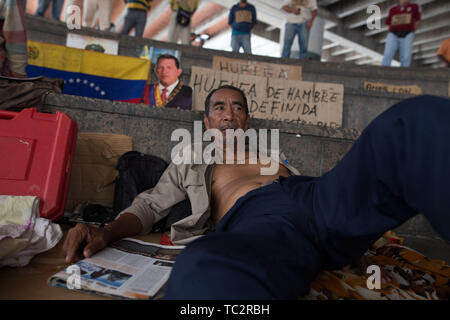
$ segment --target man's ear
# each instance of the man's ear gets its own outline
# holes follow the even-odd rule
[[[177,70],[177,77],[178,77],[182,74],[183,70],[181,68]]]
[[[250,125],[250,114],[247,114],[247,118],[245,122],[246,127],[246,131],[249,127]]]
[[[203,122],[205,126],[206,130],[208,130],[210,128],[209,123],[208,116],[207,118],[206,111],[203,115]]]

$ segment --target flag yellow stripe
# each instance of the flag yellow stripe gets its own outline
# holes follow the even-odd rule
[[[151,61],[147,59],[110,55],[97,52],[38,42],[28,40],[29,59],[28,63],[32,65],[54,69],[71,72],[79,72],[92,75],[97,76],[129,80],[147,80]]]

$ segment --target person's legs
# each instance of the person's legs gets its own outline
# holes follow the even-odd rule
[[[306,185],[300,176],[281,179],[280,183],[292,199],[296,199],[300,211],[307,212],[307,208],[312,208],[311,215],[318,243],[322,247],[327,258],[325,262],[326,268],[340,268],[358,259],[384,232],[400,225],[418,213],[422,213],[445,239],[450,240],[450,146],[446,138],[450,136],[450,99],[431,96],[420,96],[397,103],[372,121],[342,160],[330,171],[315,181],[313,185]]]
[[[126,13],[124,24],[120,34],[124,35],[128,35],[132,29],[134,27],[135,27],[136,22],[136,18],[135,11],[133,10],[128,10],[127,15]]]
[[[52,13],[52,18],[55,20],[59,20],[60,18],[61,13],[64,2],[64,0],[52,0],[52,10],[51,15]]]
[[[231,47],[233,52],[239,52],[240,46],[240,40],[238,35],[232,35],[231,38]]]
[[[413,46],[414,36],[414,32],[410,32],[406,37],[399,39],[399,55],[400,59],[401,67],[409,67],[411,63],[412,52]]]
[[[98,2],[99,18],[99,22],[100,30],[108,30],[110,27],[111,20],[112,4],[112,0],[97,0]]]
[[[390,66],[396,52],[398,48],[398,37],[394,34],[392,32],[388,32],[388,34],[385,45],[384,54],[382,61],[382,66]]]
[[[35,15],[40,16],[44,16],[45,12],[47,9],[49,5],[51,0],[39,0],[38,2],[38,6],[36,10]]]
[[[84,0],[83,5],[83,12],[82,23],[83,27],[87,27],[91,28],[93,27],[94,19],[97,9],[97,1],[95,0]]]
[[[299,59],[303,59],[303,60],[307,58],[308,46],[309,33],[306,27],[306,22],[297,25],[297,29],[299,48],[300,48]]]
[[[283,47],[282,54],[281,58],[288,58],[290,57],[291,49],[294,39],[296,35],[296,31],[295,24],[289,23],[288,22],[285,26],[284,42]]]
[[[251,191],[237,202],[216,227],[216,232],[208,234],[187,245],[178,257],[167,285],[166,299],[292,299],[308,292],[310,284],[321,268],[320,252],[311,239],[311,232],[305,219],[306,215],[298,215],[295,203],[281,188],[277,182],[268,186]]]
[[[181,27],[180,33],[181,43],[184,44],[191,44],[190,39],[191,30],[190,25],[183,27],[182,25]]]
[[[251,45],[251,35],[249,34],[245,34],[241,35],[241,44],[243,48],[244,52],[245,53],[252,54]]]
[[[145,29],[146,22],[147,18],[147,12],[143,10],[140,10],[136,12],[137,20],[136,18],[135,31],[135,37],[141,38]]]
[[[168,40],[166,41],[176,43],[178,40],[179,32],[177,22],[176,23],[177,12],[175,11],[176,12],[172,12],[169,24],[168,31]]]

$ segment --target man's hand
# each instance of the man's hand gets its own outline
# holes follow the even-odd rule
[[[301,9],[297,8],[293,8],[289,6],[286,5],[282,7],[283,10],[287,12],[292,13],[296,15],[300,15],[301,11]]]
[[[313,19],[311,19],[307,21],[306,28],[307,30],[311,29],[313,23]]]
[[[110,236],[109,231],[105,228],[96,228],[83,223],[78,223],[74,228],[70,229],[64,243],[63,247],[66,263],[72,263],[91,256],[96,252],[106,247],[110,241]]]

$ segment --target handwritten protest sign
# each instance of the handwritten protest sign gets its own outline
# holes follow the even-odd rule
[[[252,23],[252,12],[248,10],[238,10],[237,12],[236,10],[235,17],[236,23],[241,23],[243,22],[248,23]]]
[[[344,88],[343,84],[327,83],[320,83],[292,80],[269,78],[225,72],[211,69],[192,66],[190,85],[193,89],[193,109],[199,111],[204,110],[204,102],[208,93],[222,85],[233,85],[243,90],[247,97],[249,110],[252,117],[273,120],[282,120],[300,124],[312,124],[327,127],[337,128],[342,126],[342,117]]]
[[[391,21],[391,25],[395,26],[396,25],[400,25],[409,24],[411,23],[412,15],[411,13],[402,13],[404,14],[399,14],[392,16]]]
[[[212,69],[245,75],[250,75],[273,78],[279,78],[293,80],[302,80],[302,70],[301,66],[288,65],[254,61],[235,59],[218,56],[213,57]]]
[[[397,93],[406,94],[418,95],[422,94],[422,90],[419,86],[415,85],[393,85],[380,83],[368,82],[364,81],[364,90],[368,91],[381,92]]]

